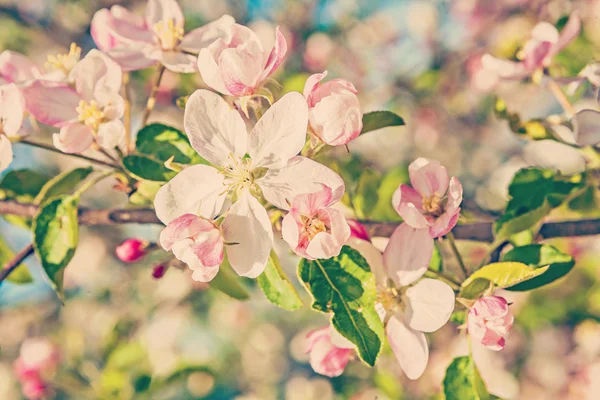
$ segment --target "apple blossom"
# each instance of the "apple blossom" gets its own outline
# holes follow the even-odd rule
[[[341,211],[330,207],[332,203],[332,189],[323,185],[320,191],[298,195],[293,198],[289,212],[282,220],[282,236],[296,254],[309,260],[318,259],[327,259],[338,255],[342,247],[350,236],[350,229]]]
[[[59,352],[55,345],[45,338],[39,337],[25,339],[21,346],[20,355],[14,363],[14,370],[21,384],[24,397],[32,400],[48,398],[51,388],[48,383],[55,373],[59,360]]]
[[[271,224],[266,211],[258,199],[263,199],[280,209],[287,210],[289,201],[299,194],[315,192],[325,185],[332,189],[331,203],[338,201],[344,193],[343,180],[329,168],[302,156],[297,156],[305,143],[308,114],[306,103],[299,93],[289,93],[268,109],[249,134],[241,115],[229,106],[218,94],[205,90],[198,90],[187,100],[184,117],[184,126],[193,148],[206,160],[214,165],[194,165],[183,170],[157,192],[154,205],[158,217],[165,225],[185,214],[193,214],[211,220],[220,214],[227,195],[231,195],[233,203],[223,214],[221,229],[226,248],[228,259],[234,270],[240,275],[254,278],[261,274],[264,269],[272,247],[273,234]]]
[[[551,24],[547,22],[538,23],[533,29],[531,33],[531,37],[524,45],[521,56],[521,61],[514,61],[499,59],[487,54],[482,57],[482,61],[484,68],[494,73],[501,79],[521,79],[531,75],[539,70],[550,66],[554,57],[572,41],[579,35],[581,28],[581,20],[579,15],[575,12],[570,17],[567,23],[560,32]]]
[[[115,253],[118,259],[124,262],[131,263],[141,260],[147,253],[147,251],[149,244],[147,241],[134,238],[129,238],[124,241],[115,249]]]
[[[355,351],[355,346],[335,330],[332,325],[331,325],[312,331],[307,336],[307,344],[306,353],[308,353],[311,366],[315,372],[330,377],[336,377],[342,374],[347,364],[354,355]]]
[[[234,19],[228,14],[200,28],[195,29],[185,34],[184,30],[185,16],[176,0],[148,0],[145,18],[138,17],[121,6],[116,5],[108,9],[101,9],[94,15],[91,25],[91,34],[97,46],[111,57],[126,71],[144,69],[159,62],[171,71],[182,73],[191,73],[196,71],[197,54],[203,49],[219,38],[229,41],[231,37],[231,27],[234,23]]]
[[[113,149],[120,144],[124,138],[125,128],[120,120],[124,111],[124,101],[119,94],[122,76],[121,68],[113,61],[97,50],[92,50],[79,62],[74,66],[69,75],[69,80],[73,82],[73,86],[66,83],[46,81],[37,81],[23,89],[28,109],[40,122],[60,128],[60,132],[53,136],[54,145],[62,151],[68,153],[79,153],[88,149],[94,142],[107,149]]]
[[[41,76],[41,72],[37,66],[27,57],[19,53],[10,50],[6,50],[0,53],[0,83],[14,83],[19,84],[29,82],[39,78]]]
[[[412,187],[401,184],[394,194],[392,202],[395,209],[407,224],[415,228],[429,228],[430,235],[434,238],[440,237],[446,234],[456,225],[459,215],[463,192],[462,185],[456,177],[449,179],[447,171],[438,161],[418,158],[409,165],[409,174]]]
[[[169,222],[164,230],[161,232],[160,239],[161,246],[167,251],[172,251],[176,258],[186,263],[193,271],[193,279],[197,281],[207,282],[213,279],[219,270],[219,265],[224,261],[224,245],[221,233],[219,229],[213,222],[196,215],[187,213]]]
[[[0,85],[0,172],[4,170],[9,166],[13,159],[12,145],[8,137],[16,135],[21,127],[25,110],[25,103],[20,91],[14,83],[4,85]]]
[[[307,79],[304,89],[304,95],[308,103],[310,126],[315,135],[325,143],[333,146],[344,145],[357,137],[362,129],[362,114],[355,87],[349,81],[342,79],[335,79],[323,84],[319,83],[327,76],[327,71],[319,74],[313,74]]]
[[[426,228],[416,229],[404,223],[394,231],[384,252],[383,259],[385,274],[395,285],[387,288],[385,282],[379,282],[379,314],[387,323],[385,328],[387,338],[400,366],[409,379],[418,379],[426,368],[429,356],[429,350],[424,332],[434,332],[443,326],[449,319],[454,309],[455,296],[453,290],[446,283],[433,279],[419,279],[427,269],[433,250],[433,241]]]
[[[231,37],[220,37],[207,47],[201,50],[198,59],[198,68],[205,83],[211,88],[223,94],[241,97],[253,95],[267,78],[276,70],[281,63],[287,51],[287,43],[278,26],[275,35],[275,42],[271,50],[266,51],[258,36],[251,29],[235,23],[231,28]]]
[[[485,296],[476,301],[468,313],[467,328],[469,334],[475,340],[491,350],[498,351],[504,349],[506,338],[510,332],[514,321],[513,315],[505,298],[497,296]]]

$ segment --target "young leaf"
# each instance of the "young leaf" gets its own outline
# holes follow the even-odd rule
[[[493,287],[493,283],[489,280],[485,278],[475,278],[467,284],[462,286],[459,295],[460,298],[471,300],[481,297],[482,294],[489,290]]]
[[[379,187],[381,179],[381,174],[375,170],[366,167],[363,171],[358,181],[353,200],[354,207],[357,213],[357,217],[361,219],[367,218],[378,202],[378,198],[377,191]]]
[[[462,289],[466,288],[473,282],[478,279],[485,279],[493,283],[499,288],[504,288],[509,287],[536,277],[546,272],[548,266],[536,269],[529,267],[525,264],[518,262],[499,262],[486,265],[473,273],[465,280],[461,286]]]
[[[564,253],[550,245],[544,244],[533,244],[524,246],[517,247],[504,254],[503,261],[516,261],[527,264],[531,267],[536,268],[547,267],[545,273],[519,284],[506,288],[509,290],[522,291],[534,289],[550,283],[560,278],[568,273],[573,267],[575,262],[572,256]]]
[[[247,290],[241,282],[239,276],[234,272],[227,259],[225,259],[219,268],[219,271],[213,280],[209,284],[210,287],[238,300],[247,300],[250,296]]]
[[[443,258],[439,249],[436,242],[435,246],[434,247],[431,259],[429,263],[428,269],[432,271],[438,272],[442,272],[443,270]]]
[[[258,284],[269,301],[278,306],[289,311],[293,311],[301,308],[303,304],[296,290],[285,273],[282,269],[277,254],[272,250],[267,265],[264,271],[257,279]]]
[[[0,182],[0,198],[7,200],[13,200],[27,204],[31,204],[36,196],[48,180],[48,176],[39,173],[32,170],[23,169],[10,171],[4,176]],[[12,215],[4,215],[3,218],[8,222],[14,225],[23,227],[28,229],[30,227],[31,219],[27,217],[16,216]]]
[[[147,155],[156,160],[164,162],[173,157],[173,162],[180,164],[196,164],[205,162],[191,146],[187,135],[173,127],[158,123],[154,123],[146,126],[139,131],[136,138],[136,151],[143,155]]]
[[[582,175],[565,176],[555,171],[537,168],[525,168],[516,173],[509,187],[509,193],[510,199],[503,214],[496,222],[494,228],[496,239],[507,239],[514,234],[530,228],[539,223],[552,209],[561,205],[570,194],[585,187],[585,181]]]
[[[338,256],[329,259],[317,260],[301,260],[298,269],[298,275],[313,298],[312,308],[318,311],[326,313],[333,313],[332,323],[335,329],[346,338],[356,345],[359,357],[368,365],[373,366],[381,350],[384,339],[384,332],[383,325],[374,307],[376,297],[375,282],[374,276],[371,272],[368,264],[361,254],[348,246],[344,246]]]
[[[363,124],[363,128],[361,132],[361,135],[368,132],[380,129],[387,127],[396,126],[400,126],[405,125],[404,121],[401,117],[394,113],[390,111],[377,111],[364,114],[362,120]]]
[[[31,283],[33,279],[26,265],[25,264],[21,264],[9,274],[6,280],[12,283],[19,284],[24,284]],[[0,236],[0,268],[10,261],[14,257],[14,253],[9,247],[4,240]]]
[[[62,291],[64,270],[74,255],[78,242],[78,221],[77,210],[79,201],[79,197],[63,195],[52,199],[44,204],[34,218],[32,229],[34,234],[34,249],[41,262],[43,268],[60,298],[62,298]]]
[[[34,200],[34,204],[39,205],[45,202],[46,200],[59,195],[70,194],[87,176],[93,172],[93,167],[86,167],[84,168],[77,168],[60,174],[49,180],[41,189]]]
[[[444,393],[446,400],[487,400],[493,398],[488,392],[484,382],[482,380],[473,360],[469,355],[455,358],[447,369],[443,382]]]
[[[139,180],[146,180],[160,182],[164,182],[168,181],[175,176],[177,172],[169,169],[164,165],[164,161],[158,160],[145,155],[130,155],[123,158],[122,163],[126,170],[135,178]]]

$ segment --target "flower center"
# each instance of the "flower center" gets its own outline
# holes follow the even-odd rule
[[[171,20],[158,22],[152,27],[160,43],[163,50],[174,50],[183,38],[184,30],[181,24],[176,23],[173,19],[169,19]]]
[[[441,215],[442,211],[442,198],[436,193],[432,195],[423,199],[423,208],[426,212],[431,214],[437,216]]]
[[[227,188],[226,191],[227,192],[242,188],[249,188],[253,185],[255,177],[251,168],[252,160],[248,157],[240,158],[230,153],[231,164],[222,168],[220,172],[224,175],[225,179],[224,183]]]
[[[70,44],[70,49],[68,53],[59,54],[55,55],[49,55],[45,64],[46,68],[52,71],[61,70],[67,75],[77,63],[80,59],[81,55],[81,48],[74,43]]]
[[[308,236],[309,240],[312,240],[318,233],[323,232],[327,232],[327,228],[325,223],[317,217],[313,217],[313,218],[305,216],[301,216],[301,221],[303,225],[303,230]]]
[[[87,126],[91,128],[95,131],[97,131],[100,124],[104,122],[105,116],[103,111],[95,100],[90,101],[89,103],[84,100],[81,100],[76,110],[79,114],[78,119],[82,122]]]
[[[385,310],[389,312],[393,311],[396,307],[401,305],[401,296],[399,292],[393,287],[386,287],[381,289],[378,287],[376,302],[380,303],[384,308]]]

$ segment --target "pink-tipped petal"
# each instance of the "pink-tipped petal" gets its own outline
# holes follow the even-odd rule
[[[386,334],[391,348],[400,366],[408,378],[412,380],[418,379],[423,373],[427,367],[429,352],[427,341],[425,335],[421,332],[413,330],[402,321],[402,316],[393,315],[386,325]]]
[[[430,223],[423,214],[422,205],[422,197],[416,190],[407,185],[401,184],[395,192],[392,199],[392,204],[398,213],[408,225],[414,228],[418,228],[419,229],[428,227]]]
[[[61,128],[59,133],[53,135],[53,142],[56,148],[66,153],[79,153],[83,152],[89,148],[93,142],[94,139],[93,134],[93,130],[89,127],[80,123],[75,122],[66,125]]]
[[[31,85],[22,89],[28,111],[39,121],[45,124],[57,127],[61,127],[68,123],[78,119],[78,113],[76,110],[81,99],[77,92],[66,84],[43,81],[36,81]]]
[[[411,227],[407,224],[403,223],[396,228],[384,252],[384,264],[389,277],[400,286],[405,286],[417,280],[424,274],[428,267],[433,251],[434,244],[428,229],[416,229]]]
[[[160,22],[166,22],[171,21],[177,25],[183,26],[184,22],[184,16],[180,6],[176,0],[148,0],[146,11],[146,24],[151,27]]]
[[[9,82],[20,83],[25,83],[40,77],[41,73],[36,65],[24,55],[10,50],[6,50],[0,53],[0,78],[2,78]]]
[[[273,48],[268,56],[266,64],[261,75],[259,79],[264,80],[274,73],[279,66],[282,62],[287,52],[287,43],[285,37],[278,26],[276,29],[275,38],[275,42]]]
[[[448,172],[445,167],[435,160],[430,160],[423,158],[418,158],[409,165],[409,174],[412,187],[423,197],[428,197],[434,194],[441,196],[445,194],[448,188],[449,180]]]
[[[303,92],[303,96],[306,98],[308,103],[311,108],[315,104],[311,102],[311,96],[313,92],[317,89],[319,84],[327,75],[327,70],[322,73],[317,73],[310,76],[307,80],[305,84]]]
[[[203,49],[209,46],[217,39],[222,39],[227,42],[231,41],[232,35],[232,27],[235,22],[234,18],[229,15],[223,15],[222,17],[201,27],[188,32],[181,41],[179,48],[188,52],[198,53]]]

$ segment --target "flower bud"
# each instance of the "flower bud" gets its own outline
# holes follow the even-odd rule
[[[134,238],[131,238],[124,241],[118,246],[116,247],[115,252],[118,259],[124,262],[128,263],[132,263],[138,261],[144,257],[147,253],[149,243],[146,241]]]
[[[367,241],[371,241],[368,233],[365,227],[360,223],[356,220],[347,219],[346,221],[348,225],[350,228],[351,235],[349,236],[359,239]]]
[[[505,345],[505,340],[509,333],[513,324],[514,318],[505,298],[497,296],[485,296],[475,302],[468,315],[467,329],[472,338],[486,347],[491,350],[498,351],[503,349]]]
[[[311,332],[307,336],[307,347],[306,352],[309,356],[311,366],[315,372],[330,377],[336,377],[342,374],[347,364],[353,356],[355,350],[352,344],[338,333],[330,325]]]
[[[152,273],[152,277],[155,279],[160,279],[165,275],[167,268],[165,265],[160,264],[153,267]]]

